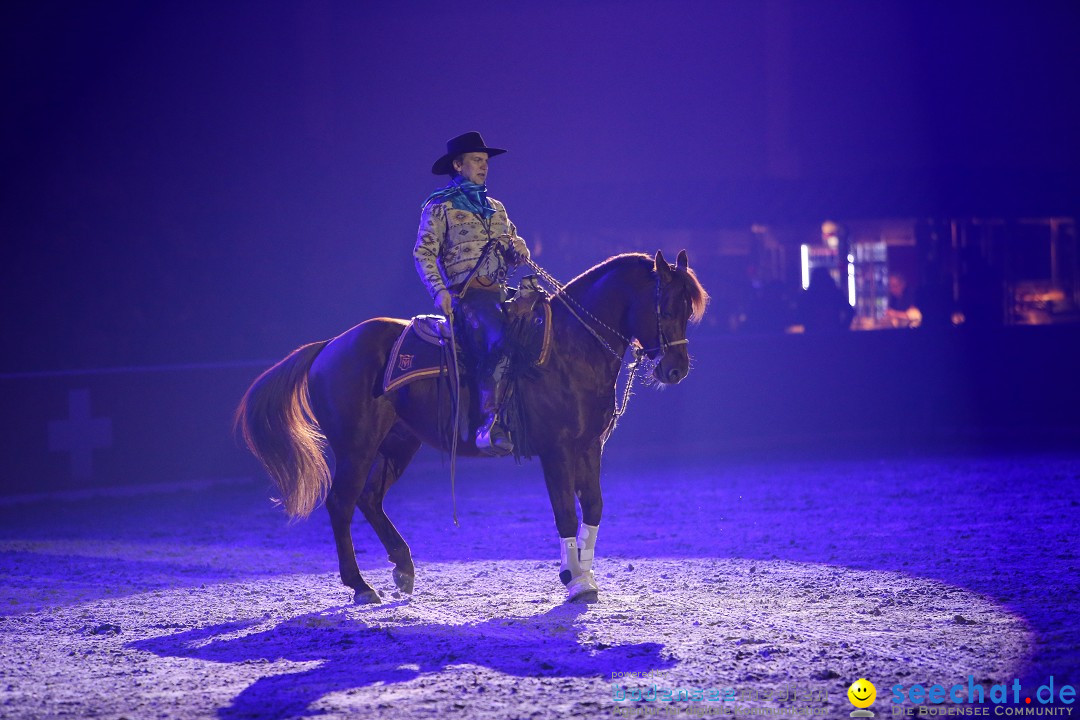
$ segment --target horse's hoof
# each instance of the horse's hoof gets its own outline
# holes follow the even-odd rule
[[[409,594],[413,593],[414,581],[414,574],[401,572],[395,568],[393,571],[393,578],[396,586],[402,593]]]
[[[591,571],[587,571],[572,579],[567,585],[568,601],[574,603],[593,603],[597,602],[598,592],[598,587]]]
[[[356,590],[354,600],[354,604],[358,605],[371,604],[377,604],[382,602],[381,598],[377,592],[373,588],[365,591]]]

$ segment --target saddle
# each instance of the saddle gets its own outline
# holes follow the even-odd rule
[[[383,382],[383,392],[390,392],[418,379],[447,375],[454,364],[450,358],[451,336],[447,319],[441,315],[425,314],[413,317],[395,341],[387,362]],[[533,276],[528,276],[504,304],[507,326],[504,340],[506,353],[511,359],[511,377],[518,377],[533,368],[543,366],[550,353],[552,332],[550,298]],[[457,365],[464,375],[469,364],[464,357],[459,357]],[[463,344],[458,342],[459,355]]]

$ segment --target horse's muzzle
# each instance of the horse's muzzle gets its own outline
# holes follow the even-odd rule
[[[688,368],[682,367],[677,365],[666,369],[662,361],[655,369],[653,374],[656,379],[663,383],[670,384],[676,384],[686,377],[688,373]]]

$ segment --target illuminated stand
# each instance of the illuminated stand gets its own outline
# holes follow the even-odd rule
[[[837,287],[846,287],[849,304],[856,310],[851,329],[870,329],[882,326],[888,306],[888,277],[887,244],[883,241],[853,243],[842,270],[839,260],[839,249],[831,244],[824,246],[801,244],[801,278],[803,291],[808,288],[812,271],[819,267],[827,268]]]
[[[853,329],[866,329],[880,327],[884,321],[888,307],[888,281],[889,273],[887,257],[887,243],[883,241],[853,243],[848,265],[849,273],[849,292],[850,302],[856,309]]]

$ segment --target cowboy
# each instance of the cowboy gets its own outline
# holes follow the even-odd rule
[[[487,454],[504,455],[512,451],[512,443],[498,417],[499,408],[506,392],[508,359],[502,351],[501,342],[505,325],[503,302],[507,296],[507,276],[530,258],[529,250],[508,218],[503,203],[487,196],[488,159],[507,151],[487,146],[478,132],[469,132],[448,140],[446,153],[432,164],[433,175],[450,175],[450,184],[428,196],[423,207],[414,254],[417,270],[439,310],[449,317],[455,305],[459,309],[457,329],[474,365],[480,396],[480,406],[487,419],[476,434],[476,447]]]

